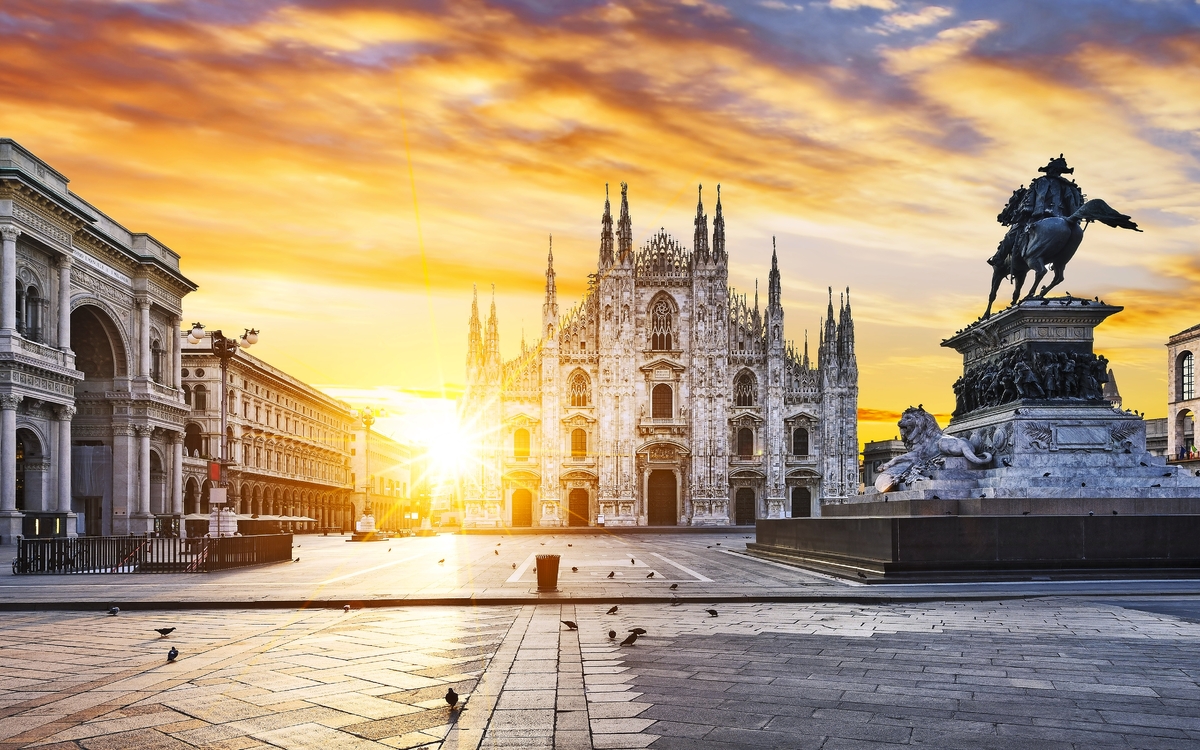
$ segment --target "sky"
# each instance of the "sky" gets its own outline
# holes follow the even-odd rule
[[[733,286],[746,293],[767,276],[773,236],[778,243],[788,338],[815,337],[829,288],[851,288],[860,372],[860,439],[891,438],[899,411],[918,402],[947,418],[962,361],[939,342],[983,312],[990,276],[987,259],[1005,231],[994,219],[1009,196],[1053,156],[1064,153],[1085,193],[1132,215],[1144,234],[1094,225],[1069,268],[1063,290],[1127,308],[1098,329],[1096,348],[1110,358],[1126,405],[1154,417],[1166,414],[1166,337],[1199,322],[1200,281],[1200,4],[1192,0],[917,2],[894,0],[607,2],[227,2],[6,0],[0,12],[0,135],[12,137],[71,179],[72,190],[134,231],[147,231],[182,255],[182,269],[200,288],[185,300],[185,317],[216,327],[261,329],[257,356],[349,400],[386,402],[395,434],[414,433],[462,390],[472,286],[486,305],[494,284],[504,356],[539,329],[548,235],[553,235],[560,305],[567,310],[595,269],[605,185],[627,182],[637,245],[661,227],[690,245],[697,184],[703,184],[710,215],[715,185],[721,183]]]

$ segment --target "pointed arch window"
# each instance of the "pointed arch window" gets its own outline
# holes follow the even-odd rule
[[[755,405],[757,388],[754,376],[749,372],[744,371],[738,375],[735,381],[734,388],[735,406],[742,407],[751,407]]]
[[[571,377],[568,386],[569,400],[571,407],[586,407],[590,405],[590,399],[591,391],[590,380],[584,371],[576,371]]]
[[[668,351],[673,349],[673,311],[671,305],[664,299],[659,299],[653,306],[651,313],[651,348],[655,351]]]
[[[587,456],[587,434],[585,430],[581,428],[575,428],[571,434],[571,456],[574,458],[582,458]]]

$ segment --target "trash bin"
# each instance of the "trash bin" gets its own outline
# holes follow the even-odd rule
[[[538,592],[549,591],[556,591],[560,559],[560,555],[546,554],[540,554],[536,556],[536,567],[538,587]]]

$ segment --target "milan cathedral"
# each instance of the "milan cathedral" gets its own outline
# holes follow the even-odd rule
[[[832,292],[814,367],[808,356],[807,334],[802,352],[785,338],[780,275],[773,252],[765,310],[728,286],[728,258],[719,186],[711,239],[701,199],[696,207],[694,244],[690,251],[661,230],[636,252],[625,184],[616,229],[607,196],[602,221],[598,265],[582,300],[563,315],[559,312],[552,249],[549,257],[539,340],[508,362],[500,357],[495,301],[485,327],[473,300],[468,334],[467,387],[460,404],[462,420],[480,437],[478,462],[463,480],[465,527],[519,527],[752,524],[756,518],[820,515],[821,503],[842,502],[858,492],[857,375],[853,323],[847,291],[835,316]]]

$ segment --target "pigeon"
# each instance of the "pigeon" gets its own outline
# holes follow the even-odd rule
[[[616,614],[618,610],[618,607],[619,606],[615,605],[609,609],[606,613],[608,615],[612,615]]]
[[[1051,475],[1051,472],[1045,472],[1043,475],[1044,479],[1046,477],[1048,477]]]
[[[631,558],[630,563],[631,561],[631,565],[636,564],[635,559]]]
[[[119,607],[113,605],[108,611],[109,616],[117,616],[120,611]]]
[[[1027,510],[1021,513],[1024,516],[1028,516],[1030,513],[1031,512]]]
[[[711,549],[712,547],[712,545],[710,545],[706,546],[707,549]]]
[[[578,570],[579,570],[577,566],[572,566],[571,571],[574,572],[578,572]]]
[[[613,579],[615,576],[615,571],[611,571],[607,576],[608,579]]]
[[[1081,482],[1081,487],[1086,487],[1086,482]]]
[[[706,609],[705,611],[712,617],[717,617],[718,615],[718,611],[714,609]]]
[[[351,608],[350,609],[350,605],[347,604],[343,606],[343,611],[345,612],[349,612]]]
[[[633,645],[636,641],[638,637],[636,633],[631,632],[630,635],[620,642],[620,646],[629,646]]]
[[[567,547],[573,547],[573,544],[569,543],[568,543]]]
[[[1007,458],[1003,458],[1002,461],[1002,465],[1006,467],[1010,467],[1013,465],[1012,464],[1011,460]]]
[[[167,662],[170,663],[175,661],[179,653],[177,649],[173,646],[168,652],[167,657]]]
[[[494,550],[494,553],[497,557],[499,554],[498,550]]]
[[[167,628],[158,628],[154,630],[159,633],[161,638],[167,636],[177,628],[174,627]]]
[[[1093,511],[1089,511],[1088,514],[1089,516],[1093,516],[1095,515]]]
[[[543,543],[540,543],[540,546],[545,546],[545,545],[544,541]]]
[[[673,591],[677,589],[678,587],[678,583],[674,583],[670,585],[669,589]]]
[[[299,559],[301,558],[297,557],[295,558],[294,558],[293,562],[297,563],[301,560]]]
[[[444,564],[445,560],[444,558],[438,561],[438,564]]]
[[[867,578],[866,574],[861,571],[857,572],[858,577],[865,579]]]
[[[652,570],[651,572],[647,574],[646,579],[650,579],[654,578],[655,574]]]
[[[449,707],[452,709],[457,706],[459,700],[459,696],[451,686],[445,694],[445,700]]]
[[[1167,472],[1163,474],[1163,477],[1167,477],[1168,478],[1173,476],[1172,472]]]
[[[715,543],[715,546],[721,546],[721,544],[722,543],[719,542]]]
[[[497,547],[501,546],[501,543],[497,543],[496,545]]]
[[[1118,516],[1118,511],[1116,510],[1112,510],[1112,515],[1116,516],[1117,514]]]
[[[393,549],[389,547],[387,551],[388,552],[390,553],[392,550]]]
[[[953,515],[953,511],[947,511],[946,510],[945,515],[951,516],[949,515]]]
[[[566,625],[570,631],[574,631],[578,630],[578,626],[576,622],[568,620],[561,620],[562,624]]]
[[[635,628],[630,630],[627,632],[633,633],[637,635],[645,635],[647,631],[641,628]]]
[[[511,566],[514,571],[517,567],[516,563],[512,563]]]
[[[610,640],[615,639],[616,635],[617,635],[615,630],[612,630],[608,631],[608,636]]]
[[[1143,461],[1139,461],[1140,466],[1147,467],[1149,466],[1149,464]]]
[[[1153,488],[1160,488],[1161,486],[1162,485],[1157,483],[1150,486]]]

